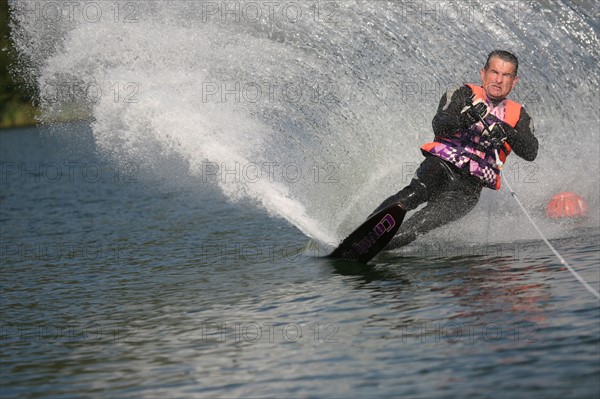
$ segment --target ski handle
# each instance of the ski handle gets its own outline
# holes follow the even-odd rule
[[[487,130],[487,131],[491,136],[492,132],[490,126],[485,120],[478,112],[477,116],[480,121],[483,125],[484,127],[484,131]],[[503,166],[504,165],[502,161],[500,161],[499,155],[497,149],[494,149],[495,156],[496,158],[496,162],[500,170]],[[501,129],[503,132],[506,137],[508,135],[507,134],[504,128],[501,124],[497,124]],[[470,98],[470,103],[471,107],[473,106],[473,102],[474,96]]]

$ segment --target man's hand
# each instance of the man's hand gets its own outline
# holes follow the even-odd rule
[[[489,108],[485,102],[479,99],[473,103],[469,106],[464,107],[459,117],[460,125],[465,128],[470,126],[473,124],[478,122],[489,114]]]
[[[494,123],[489,126],[489,128],[483,131],[482,137],[485,141],[489,142],[493,148],[498,148],[502,146],[506,140],[508,135],[507,132],[500,123]]]

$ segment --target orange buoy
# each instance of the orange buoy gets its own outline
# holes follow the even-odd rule
[[[571,192],[562,192],[555,195],[548,203],[546,209],[546,216],[553,219],[564,218],[579,218],[587,216],[588,212],[588,207],[586,201],[581,197],[575,193]]]

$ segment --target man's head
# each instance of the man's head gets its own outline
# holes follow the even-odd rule
[[[500,100],[506,97],[517,83],[519,79],[517,75],[518,65],[518,60],[516,56],[509,52],[501,50],[494,50],[489,54],[485,65],[481,71],[481,75],[482,85],[485,89],[488,96],[495,100]]]

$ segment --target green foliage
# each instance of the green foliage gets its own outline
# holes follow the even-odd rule
[[[9,23],[10,19],[8,1],[6,0],[0,0],[0,127],[3,128],[34,124],[36,121],[35,117],[38,113],[37,109],[32,105],[32,95],[24,85],[18,83],[15,78],[11,73],[11,68],[15,65],[17,58],[17,53],[10,38],[10,28]]]

